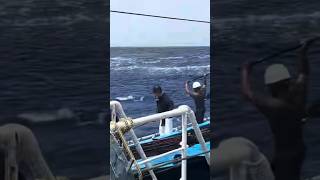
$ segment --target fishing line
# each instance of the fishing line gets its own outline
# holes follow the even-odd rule
[[[301,44],[294,46],[289,48],[278,51],[272,54],[267,56],[254,61],[249,62],[253,65],[256,65],[264,62],[279,56],[288,52],[293,51],[301,47],[303,45]],[[240,70],[243,68],[241,67],[237,67],[238,70]]]
[[[194,81],[199,79],[205,77],[211,73],[207,73],[205,74],[194,78],[190,81]]]
[[[266,61],[273,58],[283,54],[297,49],[301,47],[303,45],[301,44],[297,45],[283,50],[277,52],[265,57],[252,62],[252,65],[255,65]]]
[[[285,49],[279,51],[267,56],[251,62],[252,65],[254,65],[265,62],[266,61],[272,59],[281,55],[288,52],[293,51],[303,46],[302,42],[301,44],[296,45]],[[320,39],[320,37],[316,36],[317,37],[312,38],[313,41],[318,40]]]
[[[146,14],[138,13],[128,12],[122,11],[110,10],[110,12],[115,13],[125,14],[134,15],[140,16],[151,17],[157,18],[168,19],[174,20],[187,21],[192,22],[205,23],[209,23],[210,25],[210,21],[196,20],[192,19],[180,18],[175,17],[163,16],[156,15]]]

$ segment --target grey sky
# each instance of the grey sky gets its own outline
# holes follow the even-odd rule
[[[110,13],[110,45],[113,46],[210,46],[210,24],[183,21],[171,20],[122,14]],[[168,16],[200,20],[210,21],[210,0],[110,0],[110,9],[113,10],[141,13],[164,16]]]

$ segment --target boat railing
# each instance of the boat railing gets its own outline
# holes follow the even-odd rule
[[[204,154],[206,161],[209,166],[210,160],[210,154],[195,117],[195,115],[191,108],[185,105],[182,105],[175,109],[170,111],[155,114],[147,116],[134,119],[127,118],[122,108],[121,104],[117,101],[111,101],[110,106],[113,116],[110,127],[111,134],[116,131],[120,131],[122,133],[129,132],[132,138],[136,149],[142,160],[136,166],[136,170],[141,172],[140,167],[141,165],[145,165],[149,169],[149,173],[153,180],[157,179],[152,169],[150,162],[154,160],[165,156],[172,153],[179,151],[181,152],[181,180],[187,180],[187,158],[188,160],[187,151],[188,146],[187,141],[187,125],[188,121],[191,122],[194,131],[197,139]],[[180,144],[180,148],[173,150],[148,158],[145,154],[143,149],[137,137],[134,132],[133,128],[152,122],[159,121],[166,118],[170,118],[173,117],[181,117],[181,132],[182,136]],[[120,119],[117,123],[116,121],[116,117],[118,114]]]
[[[127,117],[124,111],[120,102],[116,101],[111,101],[110,103],[111,115],[112,115],[111,119],[114,124],[116,123],[116,120],[118,116],[118,119],[124,118],[122,119],[127,119]],[[147,157],[143,149],[142,148],[140,143],[135,133],[132,128],[129,130],[129,134],[131,135],[133,143],[134,143],[136,150],[143,161],[147,159]],[[154,170],[149,170],[149,173],[153,180],[157,180],[157,179],[153,171]],[[147,168],[151,168],[151,164],[149,163],[145,163],[145,165]]]

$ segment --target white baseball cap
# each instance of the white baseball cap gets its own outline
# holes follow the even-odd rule
[[[193,88],[193,89],[201,87],[201,84],[198,82],[194,82],[192,86]]]
[[[291,77],[289,72],[287,68],[282,64],[273,64],[273,65],[268,66],[265,72],[264,79],[265,77],[265,84],[272,84],[283,80],[290,79]]]

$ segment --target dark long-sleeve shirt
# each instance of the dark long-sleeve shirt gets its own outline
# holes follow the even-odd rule
[[[160,113],[174,109],[174,104],[173,102],[166,93],[163,93],[157,100],[157,112]]]

